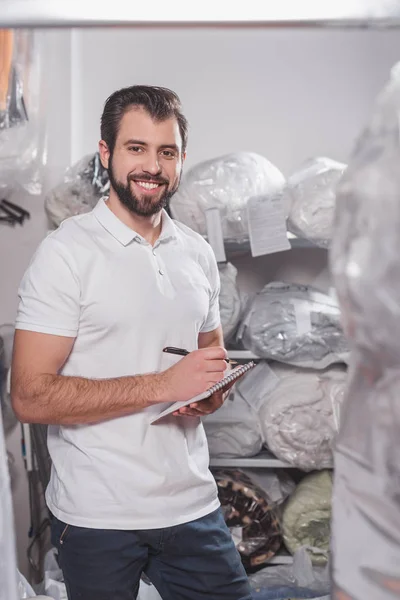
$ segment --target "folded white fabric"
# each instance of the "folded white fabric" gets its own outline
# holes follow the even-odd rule
[[[336,199],[336,187],[346,169],[346,165],[325,157],[317,157],[308,160],[294,173],[289,177],[283,193],[283,204],[288,207],[288,229],[297,236],[307,239],[322,247],[328,247],[332,236]]]
[[[322,369],[332,364],[345,361],[348,357],[348,344],[341,327],[339,307],[335,299],[309,286],[280,282],[270,282],[254,298],[247,309],[237,335],[238,341],[261,358],[267,358],[298,366]]]
[[[304,471],[329,468],[333,467],[332,445],[337,432],[341,404],[344,396],[347,375],[344,367],[336,366],[323,371],[315,371],[274,364],[272,368],[275,378],[274,388],[267,382],[264,397],[260,405],[259,416],[264,440],[270,450],[280,459]],[[270,382],[271,377],[268,373],[269,367],[265,365],[265,381]]]
[[[194,166],[183,176],[182,181],[178,190],[171,200],[170,207],[173,218],[177,219],[202,235],[207,235],[206,220],[206,210],[213,208],[219,209],[222,226],[223,237],[238,242],[249,238],[246,209],[248,199],[257,196],[273,196],[282,191],[285,181],[284,177],[277,167],[261,155],[250,152],[237,152],[202,162]]]
[[[219,270],[221,285],[221,289],[219,297],[219,303],[221,322],[225,342],[229,341],[236,331],[242,314],[242,305],[239,290],[236,284],[237,270],[232,263],[219,264]]]
[[[331,506],[332,498],[332,475],[330,471],[325,470],[318,473],[313,473],[305,477],[297,487],[284,508],[282,521],[284,542],[289,551],[293,554],[301,547],[307,547],[313,564],[322,565],[327,562],[330,539]]]
[[[210,457],[250,457],[256,455],[261,451],[263,444],[263,438],[257,412],[248,405],[238,392],[233,389],[228,398],[220,409],[214,413],[203,418],[203,423],[207,437]]]

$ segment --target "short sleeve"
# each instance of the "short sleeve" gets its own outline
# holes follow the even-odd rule
[[[20,329],[69,337],[76,337],[78,331],[80,311],[80,289],[78,276],[73,259],[67,248],[50,234],[41,244],[35,253],[21,281],[18,292],[19,302],[15,327]]]
[[[213,250],[209,244],[205,241],[208,263],[208,277],[211,287],[212,292],[211,292],[209,308],[207,318],[200,331],[202,333],[210,332],[218,328],[221,323],[220,316],[219,303],[220,283],[220,279],[218,267]]]

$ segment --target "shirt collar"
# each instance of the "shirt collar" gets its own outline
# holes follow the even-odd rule
[[[133,241],[144,242],[144,238],[135,231],[123,223],[108,207],[105,203],[106,197],[102,197],[93,210],[93,213],[101,225],[116,239],[123,245],[126,246]],[[161,233],[157,241],[166,241],[177,237],[177,231],[172,219],[169,216],[165,210],[162,210],[162,228]]]

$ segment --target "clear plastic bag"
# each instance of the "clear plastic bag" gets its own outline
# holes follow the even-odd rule
[[[261,358],[266,358],[297,366],[323,369],[332,364],[348,361],[348,344],[341,327],[341,316],[337,302],[331,297],[309,286],[276,282],[272,282],[265,286],[248,305],[237,335],[238,342]]]
[[[299,484],[285,505],[282,518],[283,536],[285,545],[292,554],[298,549],[305,546],[313,564],[322,565],[327,564],[330,541],[332,493],[332,471],[324,470],[319,472],[307,475]]]
[[[295,598],[316,598],[329,593],[330,589],[330,576],[328,566],[322,567],[313,566],[306,547],[300,547],[294,554],[293,565],[269,566],[256,573],[249,576],[249,581],[253,591],[253,596],[254,600],[281,600],[285,599],[289,600]]]
[[[139,589],[137,600],[162,600],[162,599],[156,588],[152,585],[141,580],[140,584]]]
[[[59,566],[57,559],[57,550],[54,547],[45,554],[43,567],[44,573],[44,579],[37,587],[38,592],[52,598],[54,600],[67,600],[67,593],[62,571]]]
[[[108,173],[101,163],[99,153],[86,155],[71,167],[67,169],[63,181],[49,192],[45,198],[45,210],[50,222],[53,227],[58,227],[63,220],[72,216],[89,212],[94,208],[100,198],[108,193],[110,185]]]
[[[263,445],[263,441],[260,424],[257,413],[247,404],[240,394],[233,389],[228,398],[219,410],[207,416],[202,419],[207,438],[210,456],[219,458],[224,457],[250,457],[259,453]]]
[[[283,194],[283,204],[289,207],[288,224],[288,230],[299,237],[307,239],[322,247],[328,247],[331,242],[336,198],[336,187],[346,169],[346,165],[325,157],[317,157],[308,160],[288,179]]]
[[[237,273],[236,267],[230,263],[219,264],[219,272],[221,284],[221,289],[219,297],[219,303],[221,322],[225,342],[229,342],[234,335],[236,331],[242,315],[242,302],[240,293],[236,283]]]
[[[0,59],[3,67],[0,79],[0,191],[3,197],[9,196],[15,188],[21,187],[30,194],[38,194],[42,192],[46,144],[46,101],[43,78],[45,45],[42,32],[21,30],[1,30],[0,35]]]
[[[320,470],[333,467],[333,447],[339,426],[340,412],[346,388],[347,378],[346,368],[339,366],[331,367],[323,371],[295,368],[275,363],[270,366],[276,378],[273,388],[267,384],[259,412],[259,417],[264,440],[271,452],[281,460],[304,471]],[[268,368],[266,365],[266,382],[268,382]]]
[[[243,152],[237,152],[199,163],[190,169],[184,176],[177,192],[171,200],[170,208],[173,218],[177,219],[202,235],[207,235],[205,211],[211,208],[219,208],[224,239],[239,242],[249,240],[246,205],[249,198],[257,196],[274,196],[282,191],[285,181],[284,177],[278,169],[264,157],[255,153]]]
[[[36,597],[36,594],[32,587],[23,575],[18,571],[17,573],[18,579],[18,596],[19,600],[23,600],[31,598]]]
[[[282,538],[279,511],[276,505],[271,499],[266,491],[262,489],[255,483],[243,471],[236,469],[219,469],[213,472],[218,488],[218,493],[226,524],[231,530],[237,542],[236,546],[240,555],[245,569],[249,572],[259,569],[268,562],[281,546]]]
[[[6,435],[10,433],[14,429],[18,422],[11,405],[10,388],[10,371],[12,352],[14,329],[13,325],[2,325],[0,328],[0,404],[2,413],[4,430]]]
[[[19,600],[17,591],[18,575],[16,561],[14,523],[11,498],[10,481],[6,460],[6,452],[3,431],[1,411],[0,414],[0,600]]]
[[[369,122],[357,141],[349,161],[349,166],[338,187],[335,225],[330,257],[331,268],[343,315],[343,323],[351,345],[350,378],[341,417],[341,428],[336,444],[332,540],[334,585],[356,600],[372,597],[387,600],[399,596],[400,530],[400,406],[399,400],[400,378],[400,201],[400,62],[393,69],[390,80],[378,97]]]

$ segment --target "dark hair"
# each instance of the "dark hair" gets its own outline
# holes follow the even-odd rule
[[[174,116],[178,122],[182,143],[182,152],[185,152],[187,144],[188,128],[188,124],[187,120],[183,114],[180,100],[177,94],[170,89],[154,86],[136,85],[121,89],[115,92],[106,100],[101,120],[101,138],[106,142],[111,153],[113,152],[121,120],[126,111],[133,106],[139,106],[144,108],[155,121],[163,121]]]

